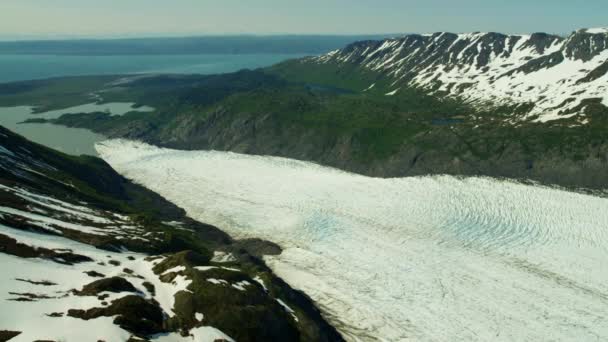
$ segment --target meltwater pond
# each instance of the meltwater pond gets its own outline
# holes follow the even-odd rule
[[[271,268],[293,286],[304,291],[316,301],[328,318],[349,340],[484,341],[598,341],[608,338],[608,199],[553,189],[485,178],[423,177],[392,179],[370,178],[295,160],[220,152],[168,150],[134,142],[112,140],[97,145],[100,155],[122,174],[159,193],[186,210],[193,218],[216,225],[237,237],[259,237],[279,243],[285,250],[280,256],[265,258]]]

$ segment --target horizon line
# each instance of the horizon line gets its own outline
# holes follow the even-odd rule
[[[424,32],[389,32],[367,33],[212,33],[208,34],[202,33],[147,33],[143,34],[133,33],[108,34],[92,35],[79,35],[59,34],[39,35],[33,34],[0,36],[0,42],[68,41],[89,41],[112,40],[149,39],[180,39],[191,38],[252,37],[339,37],[362,36],[402,36],[414,34],[419,34],[421,35],[439,33],[453,33],[457,34],[470,33],[499,33],[511,35],[516,35],[538,33],[543,33],[559,35],[567,35],[580,30],[590,28],[582,28],[568,32],[545,32],[507,33],[496,31],[478,31],[458,32],[446,31]]]

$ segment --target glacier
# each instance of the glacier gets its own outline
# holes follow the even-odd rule
[[[186,210],[195,219],[215,225],[238,238],[258,237],[278,243],[283,247],[283,254],[264,258],[268,265],[291,285],[307,293],[348,340],[427,341],[591,341],[608,340],[608,199],[549,187],[485,178],[461,178],[443,176],[379,179],[349,173],[311,163],[275,157],[246,155],[213,151],[178,151],[125,140],[109,140],[95,146],[101,156],[121,174],[155,191]]]

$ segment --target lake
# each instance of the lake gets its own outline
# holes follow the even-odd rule
[[[595,341],[608,341],[608,273],[605,263],[608,257],[608,199],[554,189],[486,178],[459,178],[447,176],[382,179],[366,177],[310,163],[282,158],[209,151],[176,151],[123,140],[112,140],[99,145],[100,155],[116,170],[185,209],[192,218],[214,225],[238,238],[262,238],[280,244],[284,251],[281,255],[264,258],[268,265],[282,278],[311,297],[340,331],[353,341]]]
[[[64,109],[33,114],[33,108],[28,106],[10,107],[0,107],[0,124],[10,130],[25,137],[30,140],[68,154],[75,155],[98,155],[94,147],[95,143],[107,139],[103,135],[97,134],[86,129],[66,127],[47,123],[36,123],[20,124],[25,120],[32,118],[52,119],[57,118],[66,113],[89,113],[103,111],[107,111],[114,115],[122,115],[131,111],[147,112],[154,109],[145,106],[134,109],[132,103],[117,103],[95,104],[93,103]]]

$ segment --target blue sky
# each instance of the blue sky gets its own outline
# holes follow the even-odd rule
[[[509,33],[521,33],[541,31],[556,33],[567,33],[582,27],[608,27],[608,0],[392,0],[190,0],[0,0],[0,37],[106,36],[194,35],[215,34],[269,34],[298,33],[317,34],[392,33],[447,31],[458,32],[481,31],[495,31]]]

